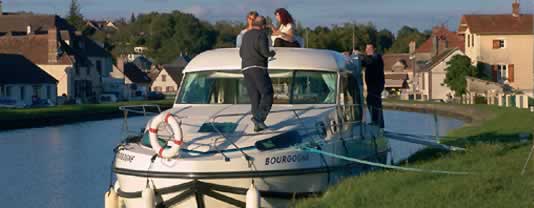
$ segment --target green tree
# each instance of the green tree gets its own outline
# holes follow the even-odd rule
[[[376,41],[377,50],[382,53],[386,53],[388,49],[389,49],[392,47],[393,43],[395,40],[394,34],[390,31],[386,29],[383,29],[377,33],[377,43]]]
[[[132,23],[136,21],[136,17],[134,13],[132,13],[130,19],[130,23]]]
[[[471,61],[469,57],[462,55],[455,55],[447,62],[446,75],[444,82],[450,89],[454,91],[457,96],[465,94],[466,90],[466,77],[469,76],[476,77],[480,74],[475,66],[471,65]]]
[[[79,31],[84,31],[86,23],[85,25],[85,23],[84,18],[80,11],[80,6],[77,0],[71,0],[70,8],[66,17],[66,20]]]
[[[404,26],[398,31],[396,39],[393,44],[389,52],[396,53],[408,53],[409,51],[409,43],[412,41],[416,41],[417,46],[418,46],[423,43],[423,42],[429,38],[429,34],[422,32],[420,32],[417,28],[407,27],[409,26]]]

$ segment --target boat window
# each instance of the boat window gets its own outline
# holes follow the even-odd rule
[[[268,70],[273,84],[274,96],[273,104],[335,104],[336,99],[337,73],[333,72],[274,70]],[[250,102],[245,83],[241,71],[236,70],[234,71],[210,71],[186,73],[177,101],[180,104],[248,104]]]
[[[293,91],[293,98],[292,103],[297,104],[335,104],[336,98],[337,77],[337,73],[323,72],[301,71],[297,71],[295,75],[295,81]]]
[[[363,109],[361,92],[360,87],[355,77],[350,73],[342,73],[341,76],[340,93],[342,94],[340,102],[343,102],[344,105],[342,106],[344,121],[362,121],[362,115]]]

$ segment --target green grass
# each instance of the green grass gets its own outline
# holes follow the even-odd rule
[[[405,172],[385,170],[368,173],[364,175],[350,178],[331,188],[321,197],[308,199],[296,202],[296,207],[393,207],[398,208],[433,207],[534,207],[534,165],[532,161],[525,175],[521,176],[520,172],[532,145],[531,140],[527,142],[520,142],[518,134],[526,132],[531,133],[534,127],[534,113],[523,110],[481,105],[456,105],[458,111],[473,107],[479,113],[490,118],[467,126],[449,133],[450,138],[444,142],[451,144],[465,146],[468,152],[453,152],[447,153],[434,150],[425,150],[409,159],[410,163],[405,166],[413,167],[457,171],[472,171],[478,174],[466,176],[455,176]]]
[[[164,108],[168,108],[172,106],[173,100],[161,100],[157,101],[140,101],[124,102],[104,104],[65,105],[52,107],[20,109],[0,109],[0,130],[28,128],[63,124],[76,122],[96,120],[120,117],[123,113],[117,108],[120,106],[129,105],[152,104],[157,104]]]

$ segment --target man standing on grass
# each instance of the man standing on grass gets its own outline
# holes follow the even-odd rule
[[[269,50],[268,39],[265,29],[266,21],[263,16],[258,16],[254,21],[252,29],[248,31],[244,34],[240,50],[240,56],[242,59],[242,72],[244,75],[244,80],[251,103],[252,121],[254,124],[254,131],[261,131],[267,128],[267,125],[264,123],[271,108],[273,101],[273,88],[271,79],[268,72],[268,58],[274,56],[275,52]]]

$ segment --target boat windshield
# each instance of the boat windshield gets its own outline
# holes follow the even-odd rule
[[[336,100],[337,73],[320,71],[268,70],[272,80],[274,92],[274,104],[335,104]],[[177,101],[178,104],[246,104],[250,103],[246,88],[241,71],[237,70],[235,71],[207,71],[186,73]]]

